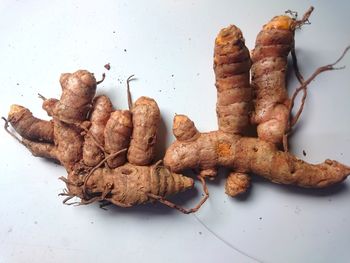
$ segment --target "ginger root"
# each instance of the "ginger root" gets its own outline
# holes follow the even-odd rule
[[[165,199],[169,195],[193,188],[193,179],[171,172],[158,162],[154,164],[154,150],[160,117],[160,113],[157,103],[151,98],[141,97],[132,106],[132,110],[114,110],[109,98],[103,95],[94,99],[97,83],[93,74],[85,70],[78,70],[78,72],[62,74],[60,80],[63,91],[60,100],[54,99],[47,99],[40,95],[43,100],[43,109],[54,119],[46,121],[35,118],[29,110],[19,105],[12,105],[7,120],[22,138],[18,138],[7,129],[7,121],[5,127],[7,131],[31,151],[34,156],[54,159],[65,167],[68,173],[67,178],[60,177],[66,183],[67,189],[62,195],[67,196],[64,203],[76,196],[81,199],[80,204],[87,204],[96,201],[108,202],[123,207],[128,207],[151,201],[157,201],[185,213],[196,212],[208,197],[204,181],[203,188],[206,194],[195,208],[187,209],[179,206]]]
[[[220,31],[215,41],[214,56],[214,70],[216,79],[217,95],[217,113],[219,130],[206,133],[199,132],[192,121],[186,115],[175,115],[173,123],[173,131],[176,141],[167,149],[164,159],[164,164],[174,172],[180,172],[186,169],[198,169],[201,177],[208,177],[213,179],[216,175],[219,166],[223,166],[233,170],[228,177],[226,183],[226,193],[231,196],[235,196],[246,191],[249,186],[249,173],[257,174],[275,183],[284,184],[291,184],[308,188],[323,188],[342,181],[350,174],[350,167],[328,159],[323,163],[315,165],[307,163],[297,158],[287,151],[283,152],[278,149],[286,130],[290,112],[289,101],[285,87],[285,76],[287,56],[294,45],[294,30],[296,26],[306,21],[313,9],[311,7],[302,20],[298,21],[288,16],[280,16],[273,19],[266,25],[257,37],[257,44],[252,53],[252,85],[254,89],[254,98],[250,93],[249,79],[250,61],[241,31],[237,27],[232,25]],[[245,137],[244,130],[248,126],[249,110],[253,106],[254,111],[251,119],[257,124],[258,138]]]

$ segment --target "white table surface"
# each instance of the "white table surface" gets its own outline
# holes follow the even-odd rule
[[[156,98],[163,117],[160,153],[174,140],[170,130],[174,113],[185,113],[193,119],[200,131],[216,130],[214,74],[212,68],[213,45],[215,36],[221,28],[233,23],[242,28],[248,48],[252,48],[258,31],[269,19],[289,9],[296,10],[301,14],[311,5],[316,6],[309,25],[296,32],[297,52],[302,73],[307,77],[319,66],[333,62],[350,42],[350,1],[160,1],[47,1],[1,0],[0,5],[0,58],[1,80],[0,115],[5,117],[12,103],[21,104],[31,109],[36,116],[45,118],[37,92],[47,97],[56,97],[60,95],[59,77],[62,72],[71,72],[81,68],[87,69],[99,76],[106,71],[107,78],[98,89],[98,93],[106,93],[113,99],[114,105],[120,108],[127,108],[125,79],[133,73],[139,80],[132,82],[132,93],[134,98],[144,95]],[[57,178],[66,174],[63,168],[39,158],[35,158],[0,128],[1,192],[0,233],[0,262],[246,262],[350,262],[350,180],[326,190],[308,190],[277,185],[253,176],[252,189],[245,198],[231,199],[224,194],[224,174],[209,186],[211,197],[196,215],[184,215],[160,205],[147,205],[129,209],[110,207],[107,212],[94,205],[76,207],[61,205],[62,198],[57,196],[65,186]],[[340,71],[326,72],[313,81],[299,127],[291,140],[292,151],[304,160],[315,163],[331,158],[350,164],[350,53],[340,64],[348,67]],[[200,199],[200,192],[182,193],[177,201],[189,207]],[[292,74],[288,85],[292,90],[297,84]],[[107,63],[111,63],[111,70],[107,72],[103,66]]]

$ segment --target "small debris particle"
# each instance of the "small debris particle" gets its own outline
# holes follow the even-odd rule
[[[174,74],[172,74],[171,77],[174,77]]]
[[[304,149],[302,152],[305,157],[306,155],[306,153]]]
[[[127,52],[127,49],[124,49],[124,52]]]
[[[340,153],[341,157],[343,154],[344,153]]]
[[[35,222],[33,223],[37,225],[39,223],[37,221],[33,221]]]
[[[13,231],[12,227],[10,227],[7,232],[10,233]]]
[[[188,38],[189,41],[191,41],[191,38]]]
[[[195,74],[198,76],[201,74],[199,73]]]
[[[201,235],[202,235],[202,232],[201,231],[197,232]]]
[[[259,220],[262,220],[262,217],[259,217]]]
[[[330,198],[328,198],[328,202],[332,202],[332,199]]]
[[[16,83],[17,86],[19,86],[19,83]]]
[[[92,221],[89,223],[94,224],[94,222]]]
[[[19,95],[22,97],[23,97],[23,94]]]
[[[117,31],[113,31],[113,34],[117,33],[115,32]]]
[[[162,92],[162,90],[159,90],[159,92]]]
[[[111,66],[110,67],[110,63],[108,63],[104,65],[104,69],[105,68],[108,70],[110,70]]]

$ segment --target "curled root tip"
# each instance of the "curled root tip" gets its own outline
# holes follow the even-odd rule
[[[48,99],[42,95],[43,94],[38,93],[38,97],[44,101]]]
[[[333,63],[317,68],[314,72],[307,80],[303,81],[302,82],[300,86],[295,90],[291,98],[291,102],[289,108],[289,112],[290,120],[289,122],[287,134],[290,132],[293,127],[297,122],[303,110],[307,94],[308,85],[320,74],[326,71],[337,70],[344,69],[345,66],[339,67],[333,67],[341,61],[350,49],[350,45],[344,49],[344,50],[339,58]],[[297,96],[302,90],[304,93],[298,110],[294,117],[292,117],[291,113]]]
[[[130,81],[135,80],[134,75],[133,73],[132,75],[130,75],[127,79],[127,97],[129,110],[133,109],[132,108],[132,99],[130,89]]]
[[[98,85],[104,81],[105,79],[106,75],[104,72],[102,75],[102,79],[101,80],[96,82],[97,86]]]
[[[313,6],[309,6],[311,7],[306,11],[301,20],[296,20],[295,26],[296,28],[300,28],[302,26],[306,24],[311,24],[310,20],[309,22],[309,16],[310,18],[312,11],[313,13],[314,8]]]
[[[8,124],[8,120],[4,117],[3,116],[1,117],[5,122],[5,126],[8,127],[9,125]]]
[[[333,63],[329,65],[331,68],[332,69],[343,69],[346,67],[344,66],[336,68],[333,68],[333,66],[340,62],[344,57],[346,55],[350,48],[350,45],[348,45],[344,50],[340,57]]]
[[[14,133],[9,130],[9,122],[5,117],[1,117],[5,122],[4,127],[5,131],[9,134],[20,143],[23,145],[23,143],[21,139],[17,137]]]
[[[5,126],[7,129],[8,125],[8,120],[4,117],[2,115],[1,119],[3,119],[5,123]]]
[[[134,79],[135,74],[130,75],[127,79],[127,82],[129,82]]]

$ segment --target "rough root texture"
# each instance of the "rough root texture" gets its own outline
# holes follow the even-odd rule
[[[253,173],[259,175],[276,183],[297,185],[303,187],[311,187],[318,188],[325,187],[344,180],[350,174],[350,168],[335,161],[327,160],[324,163],[316,165],[309,164],[295,157],[291,153],[279,151],[275,145],[257,138],[242,137],[237,135],[230,135],[217,130],[209,133],[201,133],[193,140],[181,141],[177,140],[169,147],[164,158],[164,164],[175,172],[180,172],[186,169],[200,169],[201,171],[216,170],[218,166],[224,166],[232,169],[237,172],[244,173]],[[173,122],[177,122],[177,115]],[[183,114],[180,118],[186,118]]]
[[[225,188],[225,193],[230,196],[233,197],[246,192],[250,185],[250,177],[245,174],[246,173],[231,172],[228,176],[226,181]]]
[[[153,99],[145,97],[140,97],[134,104],[132,108],[132,120],[133,128],[130,146],[128,150],[128,158],[129,162],[138,165],[145,165],[152,162],[155,157],[155,149],[157,137],[157,132],[160,120],[160,111],[157,104]]]
[[[295,20],[287,16],[277,16],[270,21],[257,36],[255,48],[252,52],[252,59],[253,63],[251,71],[252,73],[252,85],[255,96],[254,104],[255,110],[251,121],[257,125],[257,129],[258,137],[263,140],[278,144],[282,143],[283,136],[286,132],[289,118],[289,108],[290,100],[286,88],[287,57],[291,50],[294,43],[294,28]]]
[[[85,183],[85,187],[85,192],[83,192],[81,187],[73,186],[84,183],[81,179],[87,176],[81,173],[77,175],[75,172],[69,174],[68,179],[74,184],[68,184],[69,193],[81,198],[83,203],[88,201],[97,199],[99,202],[105,200],[122,207],[128,207],[152,201],[150,194],[166,197],[191,188],[193,187],[193,179],[174,173],[169,172],[169,170],[161,166],[154,165],[150,166],[138,166],[127,163],[115,169],[101,168],[94,171]]]
[[[221,30],[218,35],[215,41],[214,56],[214,70],[216,78],[217,98],[217,102],[216,109],[217,113],[219,130],[229,133],[241,134],[249,125],[249,115],[251,108],[251,100],[252,94],[249,80],[250,76],[249,72],[251,64],[249,52],[244,43],[244,39],[240,30],[236,26],[232,25]]]
[[[90,121],[91,125],[89,131],[86,135],[84,139],[83,152],[83,157],[84,163],[88,166],[95,166],[103,160],[104,156],[104,151],[99,147],[104,147],[104,132],[106,124],[110,117],[113,107],[111,101],[106,95],[102,95],[95,98],[93,103],[93,107],[90,114]]]
[[[46,121],[35,118],[29,110],[19,105],[11,105],[10,111],[8,115],[8,120],[15,129],[21,134],[23,138],[34,141],[49,142],[53,142],[54,135],[53,126],[53,121]]]
[[[126,207],[156,200],[185,213],[195,212],[202,205],[192,209],[184,209],[164,199],[167,196],[192,188],[194,183],[192,179],[170,171],[158,163],[153,164],[155,152],[156,136],[160,118],[160,111],[154,99],[142,97],[136,101],[131,110],[114,110],[109,98],[103,95],[94,98],[97,84],[94,75],[85,70],[80,70],[74,73],[62,74],[60,81],[62,88],[62,95],[60,99],[44,99],[43,108],[54,120],[46,121],[35,118],[29,110],[19,105],[12,105],[9,113],[8,120],[17,133],[22,136],[21,143],[29,149],[34,156],[53,159],[64,166],[69,174],[67,178],[60,178],[67,184],[67,190],[62,195],[67,196],[65,202],[74,197],[82,198],[80,204],[87,204],[96,201],[103,201],[112,203],[119,206]]]
[[[180,172],[186,169],[197,169],[202,177],[214,178],[220,165],[233,170],[228,177],[226,183],[226,193],[232,197],[245,192],[249,186],[249,173],[257,174],[275,183],[284,184],[291,184],[308,188],[323,188],[342,181],[350,174],[350,167],[331,160],[315,165],[307,163],[297,158],[288,152],[282,152],[278,148],[286,129],[289,116],[289,99],[287,94],[285,81],[287,62],[287,56],[294,44],[294,31],[296,24],[295,20],[287,16],[278,16],[271,20],[258,35],[255,48],[252,53],[252,85],[254,89],[254,98],[250,97],[249,79],[250,59],[240,30],[234,26],[230,26],[220,31],[215,43],[214,56],[214,68],[218,95],[217,112],[219,130],[201,134],[190,119],[184,115],[176,115],[173,124],[173,131],[176,141],[167,149],[164,159],[164,164],[174,172]],[[251,119],[257,126],[258,138],[252,138],[244,137],[243,131],[248,124],[250,104],[254,107]]]

